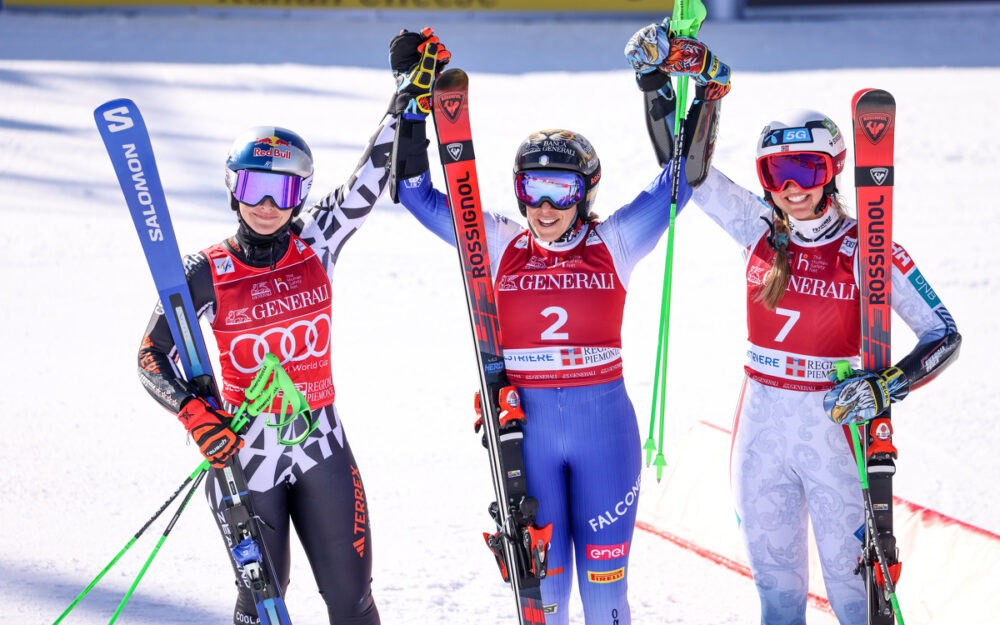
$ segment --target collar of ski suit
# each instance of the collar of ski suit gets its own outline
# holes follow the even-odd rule
[[[788,214],[788,219],[792,235],[796,242],[807,243],[813,243],[831,238],[837,233],[844,217],[835,208],[827,208],[823,214],[815,219],[801,221]]]

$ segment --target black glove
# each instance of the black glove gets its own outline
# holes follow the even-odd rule
[[[434,80],[443,68],[450,60],[451,55],[429,26],[418,33],[404,30],[392,39],[389,46],[389,61],[396,80],[397,88],[388,108],[389,113],[395,115],[407,112],[428,114],[431,109],[431,92]]]

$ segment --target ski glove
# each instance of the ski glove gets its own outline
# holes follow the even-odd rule
[[[625,56],[635,70],[637,83],[644,92],[661,88],[667,81],[657,76],[655,70],[668,75],[691,76],[702,90],[701,97],[706,100],[717,100],[726,95],[731,87],[729,66],[719,60],[704,44],[690,37],[669,37],[669,18],[660,23],[650,24],[635,33],[625,47]]]
[[[213,467],[222,468],[228,459],[234,455],[245,445],[243,441],[230,427],[233,416],[223,411],[215,409],[201,398],[193,397],[182,405],[178,417],[199,447],[200,451]]]
[[[883,413],[889,405],[900,401],[908,395],[909,383],[905,375],[899,368],[894,366],[877,373],[869,371],[853,371],[846,379],[840,380],[836,371],[830,373],[830,380],[838,383],[824,395],[824,408],[833,422],[840,424],[855,424],[871,420]]]
[[[443,68],[450,60],[451,54],[440,41],[431,28],[424,28],[420,33],[403,30],[391,40],[389,47],[389,60],[397,85],[396,92],[390,102],[388,113],[395,115],[406,113],[427,115],[431,109],[431,91],[434,80]]]

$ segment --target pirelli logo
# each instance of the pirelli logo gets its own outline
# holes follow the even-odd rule
[[[588,571],[588,580],[593,583],[611,583],[619,581],[623,579],[625,575],[625,569],[624,567],[606,572],[600,572]]]

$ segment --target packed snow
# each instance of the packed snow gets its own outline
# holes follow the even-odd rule
[[[387,41],[400,29],[432,24],[471,79],[472,122],[485,205],[516,217],[509,177],[513,154],[522,137],[544,127],[566,127],[586,135],[600,152],[604,175],[595,209],[605,215],[634,196],[657,173],[632,75],[620,53],[628,36],[653,17],[608,20],[389,13],[180,12],[0,13],[0,263],[6,295],[0,305],[2,412],[8,421],[0,452],[10,471],[0,485],[0,590],[6,623],[50,623],[201,460],[179,424],[150,398],[137,380],[135,354],[156,295],[91,112],[110,98],[131,97],[145,114],[182,250],[196,252],[235,230],[223,184],[223,161],[231,139],[250,125],[275,124],[294,128],[311,143],[317,164],[314,195],[344,183],[385,108],[394,85],[386,66]],[[1000,49],[995,40],[1000,8],[961,14],[706,23],[701,35],[734,70],[734,89],[726,99],[714,164],[740,184],[756,190],[752,145],[769,116],[793,106],[821,109],[847,130],[852,93],[867,86],[888,89],[897,99],[895,233],[952,313],[965,340],[956,365],[894,410],[898,496],[1000,533],[995,477],[1000,475],[1000,421],[995,406],[1000,288],[995,238],[1000,234],[993,179],[1000,162]],[[514,603],[482,541],[491,494],[486,455],[472,429],[473,355],[455,254],[386,197],[343,252],[334,281],[334,370],[340,413],[365,480],[374,537],[374,592],[384,623],[491,623],[512,621]],[[668,384],[668,441],[675,441],[698,419],[729,427],[742,375],[745,306],[740,250],[692,204],[677,223]],[[636,531],[630,566],[630,595],[635,623],[751,623],[759,616],[752,582],[647,532]],[[119,622],[164,624],[226,622],[234,599],[230,564],[199,494],[168,540]],[[626,379],[644,433],[649,412],[665,242],[633,274],[623,336]],[[148,538],[133,549],[65,622],[105,623],[154,542]],[[288,603],[295,624],[325,623],[325,613],[301,551],[295,553]],[[897,359],[913,345],[913,336],[897,317],[894,332]],[[647,506],[659,494],[653,471],[646,471],[641,492]],[[831,615],[810,608],[809,623],[833,623]],[[574,596],[571,622],[584,622]],[[842,185],[854,184],[849,166]]]

